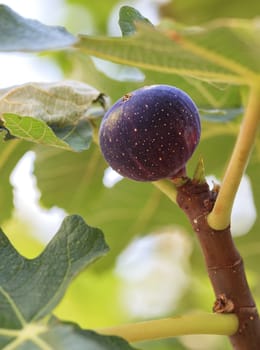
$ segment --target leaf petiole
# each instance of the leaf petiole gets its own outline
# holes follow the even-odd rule
[[[176,203],[177,194],[177,190],[175,185],[170,181],[167,179],[163,179],[161,180],[160,180],[152,182],[155,187],[156,187],[169,198],[172,202]]]
[[[228,167],[227,167],[219,193],[212,211],[208,216],[208,222],[209,226],[216,230],[222,230],[228,227],[230,223],[230,218],[234,200],[242,177],[247,166],[257,135],[260,123],[260,83],[252,86],[250,91],[248,103],[245,115],[240,130]]]
[[[202,312],[198,312],[176,317],[172,317],[161,319],[117,326],[109,328],[99,329],[96,331],[104,335],[116,335],[122,337],[131,343],[135,342],[159,339],[163,339],[176,336],[196,334],[232,335],[237,331],[238,325],[238,320],[235,314],[217,314]]]

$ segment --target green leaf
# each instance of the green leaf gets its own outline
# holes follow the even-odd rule
[[[69,350],[73,349],[78,350],[131,350],[137,349],[132,347],[124,340],[115,336],[102,336],[95,332],[94,331],[84,330],[72,323],[62,323],[53,318],[47,322],[49,323],[43,325],[35,323],[31,323],[21,331],[14,332],[12,336],[0,337],[0,343],[1,349],[24,350]]]
[[[222,111],[220,115],[209,115],[210,122],[215,117],[220,121],[225,110],[227,116],[231,110],[236,109],[241,106],[241,96],[239,87],[234,85],[224,85],[208,83],[197,79],[189,78],[174,74],[169,74],[147,70],[142,71],[145,77],[144,81],[120,81],[111,79],[96,69],[90,57],[78,51],[59,52],[59,63],[66,67],[70,66],[70,70],[65,68],[65,74],[73,79],[80,79],[89,83],[110,97],[112,102],[114,102],[127,93],[145,85],[160,84],[166,84],[178,87],[187,92],[192,98],[200,109],[207,110],[207,115],[214,110]],[[117,71],[120,72],[121,65],[117,65]],[[88,70],[84,69],[87,65]],[[117,79],[117,74],[114,78]]]
[[[40,51],[56,49],[70,46],[74,44],[77,40],[74,36],[61,27],[48,26],[43,24],[38,21],[21,17],[19,14],[15,13],[12,9],[5,5],[0,5],[0,51]]]
[[[118,63],[129,65],[145,69],[172,74],[178,74],[187,77],[195,78],[203,81],[236,84],[250,84],[257,79],[257,75],[260,70],[260,64],[258,59],[260,51],[259,28],[257,21],[239,20],[226,20],[210,23],[204,27],[184,28],[170,21],[164,22],[158,30],[141,22],[136,23],[138,31],[135,35],[122,38],[104,37],[91,37],[84,35],[80,35],[80,40],[75,46],[86,53],[92,55]]]
[[[56,83],[27,83],[22,85],[5,88],[0,90],[0,113],[13,113],[22,116],[30,116],[45,121],[50,125],[54,124],[63,126],[72,124],[77,122],[83,118],[89,117],[91,109],[98,104],[101,111],[106,107],[106,100],[103,94],[94,88],[86,84],[76,81],[63,81]]]
[[[81,151],[89,148],[92,138],[92,130],[89,119],[98,117],[104,114],[107,102],[105,96],[97,90],[86,84],[74,81],[64,81],[59,83],[30,83],[0,90],[0,114],[2,114],[3,125],[12,136],[34,142],[62,148],[69,150]]]
[[[102,336],[92,331],[83,330],[75,324],[62,322],[51,316],[51,312],[60,301],[72,279],[83,269],[109,250],[104,240],[102,232],[98,229],[88,226],[80,216],[75,215],[65,218],[58,232],[40,255],[33,259],[26,259],[15,250],[4,233],[0,230],[0,257],[1,261],[0,272],[0,349],[25,350],[32,350],[49,349],[62,350],[71,349],[73,343],[73,349],[106,350],[127,350],[134,349],[125,341],[117,337]]]
[[[71,150],[69,146],[63,141],[56,137],[52,130],[44,121],[36,119],[32,117],[23,117],[13,114],[3,114],[2,120],[4,126],[12,136],[21,139],[37,143],[40,143],[69,150]]]
[[[77,325],[70,323],[60,323],[56,318],[51,318],[46,325],[41,325],[33,323],[28,325],[24,330],[17,334],[21,339],[10,338],[4,343],[0,344],[1,348],[5,349],[3,346],[6,345],[6,349],[18,350],[69,350],[73,349],[78,350],[131,350],[135,349],[129,345],[126,341],[118,337],[112,336],[102,336],[95,332],[81,329]]]
[[[85,150],[89,148],[92,140],[92,127],[91,127],[89,122],[88,122],[84,120],[82,121],[81,121],[76,125],[61,127],[52,126],[52,129],[56,136],[60,139],[67,143],[72,149],[79,152]]]
[[[147,24],[151,24],[152,25],[150,21],[146,18],[142,16],[140,12],[133,8],[129,6],[124,6],[120,8],[119,17],[119,23],[123,36],[128,36],[134,34],[136,31],[136,27],[135,23],[138,22],[143,22]]]
[[[85,35],[80,35],[80,40],[76,46],[79,49],[90,55],[113,61],[113,62],[150,70],[172,74],[181,74],[186,76],[209,81],[222,82],[237,82],[241,78],[229,70],[215,65],[205,59],[205,57],[200,57],[193,54],[176,43],[161,32],[143,24],[137,23],[138,33],[132,36],[123,38],[101,37],[89,37]]]
[[[104,336],[100,335],[96,332],[82,329],[75,324],[66,322],[61,322],[53,317],[43,324],[39,323],[31,323],[25,326],[22,330],[6,332],[2,329],[0,329],[1,334],[0,339],[0,343],[1,349],[24,350],[71,350],[72,348],[76,350],[132,350],[137,349],[130,346],[124,339],[114,336]]]
[[[259,19],[258,18],[250,20],[242,19],[220,19],[210,22],[202,27],[192,30],[186,27],[183,32],[187,41],[184,46],[187,44],[194,53],[198,50],[200,50],[200,54],[205,54],[208,59],[224,67],[228,68],[242,77],[250,84],[250,79],[257,79],[256,75],[260,72],[260,63],[258,58],[260,53],[260,36]],[[173,26],[174,31],[177,26]],[[248,78],[245,74],[249,74]]]
[[[38,257],[30,260],[23,257],[14,249],[7,238],[1,230],[0,235],[0,258],[1,262],[0,273],[0,327],[3,329],[17,329],[25,327],[27,323],[39,320],[50,313],[62,298],[72,278],[85,267],[106,253],[108,248],[103,238],[102,231],[88,226],[81,217],[75,215],[65,218],[57,234]]]
[[[48,333],[42,335],[42,339],[46,341],[47,344],[52,346],[52,349],[63,350],[71,350],[73,345],[73,350],[127,350],[133,350],[134,348],[129,345],[126,341],[118,337],[112,336],[102,336],[96,333],[97,332],[83,330],[73,324],[69,323],[60,324],[55,320],[51,322],[53,323],[52,328]]]

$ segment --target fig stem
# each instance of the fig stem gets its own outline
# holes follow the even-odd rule
[[[177,195],[177,191],[175,186],[171,181],[167,179],[162,179],[164,180],[160,180],[152,182],[157,188],[169,198],[172,202],[177,203],[176,201]]]
[[[185,315],[176,317],[172,317],[141,322],[121,325],[113,327],[101,329],[97,329],[96,331],[104,335],[114,335],[122,337],[131,343],[135,342],[169,338],[182,335],[201,334],[212,334],[229,336],[235,333],[238,327],[238,319],[235,314],[221,314],[201,312],[196,312]]]
[[[215,204],[211,212],[208,216],[208,223],[210,227],[216,230],[222,230],[226,228],[230,225],[230,220],[233,204],[240,182],[248,163],[258,132],[260,121],[260,82],[256,85],[253,85],[250,90],[249,95],[248,103],[245,114],[233,151],[221,185]]]
[[[94,121],[90,119],[89,122],[92,128],[92,134],[93,142],[97,144],[99,147],[99,128]]]

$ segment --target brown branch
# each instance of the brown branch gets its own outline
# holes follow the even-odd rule
[[[213,207],[217,194],[214,190],[210,191],[207,183],[201,184],[196,183],[191,180],[187,180],[185,184],[178,188],[177,201],[180,208],[186,213],[199,240],[207,268],[208,274],[212,284],[215,293],[216,299],[213,309],[214,312],[229,313],[234,313],[238,316],[239,322],[239,326],[238,330],[234,335],[230,336],[230,340],[235,350],[260,350],[260,320],[246,277],[242,259],[234,244],[229,228],[219,231],[210,228],[207,222],[207,217]]]

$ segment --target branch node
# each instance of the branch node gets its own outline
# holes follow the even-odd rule
[[[232,300],[227,297],[225,293],[223,293],[218,295],[213,307],[213,312],[218,313],[231,313],[233,312],[235,308],[234,303]]]

